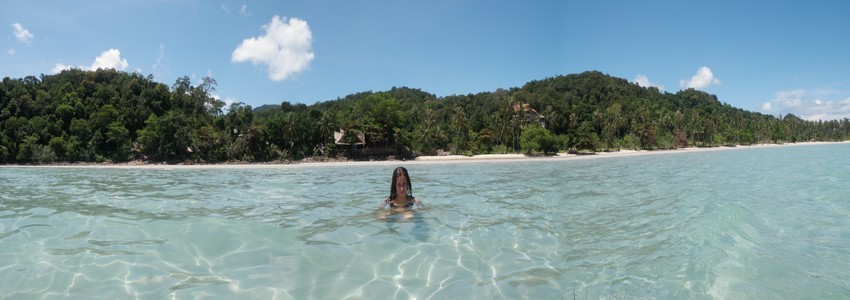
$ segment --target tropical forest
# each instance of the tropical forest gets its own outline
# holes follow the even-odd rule
[[[689,147],[730,147],[741,145],[819,141],[844,141],[850,138],[849,120],[808,121],[793,115],[768,115],[732,107],[710,94],[692,89],[669,93],[594,71],[560,76],[531,81],[522,86],[472,94],[439,97],[416,88],[394,87],[387,91],[365,91],[309,105],[285,101],[255,108],[240,102],[227,105],[213,95],[218,82],[208,76],[195,85],[186,75],[169,85],[155,81],[153,77],[107,69],[92,71],[69,69],[54,75],[29,76],[17,79],[5,77],[0,84],[0,164],[117,163],[132,161],[160,163],[288,162],[306,159],[408,159],[423,155],[456,154],[520,153],[530,155],[549,155],[561,152],[584,154],[625,149],[661,150]]]

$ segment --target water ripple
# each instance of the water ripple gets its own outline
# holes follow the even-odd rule
[[[849,145],[802,148],[760,149],[568,161],[409,165],[415,195],[427,205],[408,219],[398,215],[382,218],[374,210],[386,196],[392,168],[379,165],[230,170],[187,170],[0,168],[0,268],[1,294],[16,298],[53,297],[84,298],[95,294],[111,298],[400,298],[545,299],[582,298],[849,298],[850,241],[849,164],[842,157]]]

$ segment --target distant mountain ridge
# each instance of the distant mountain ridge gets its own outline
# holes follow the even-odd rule
[[[256,113],[261,113],[265,111],[273,111],[279,109],[280,109],[281,105],[277,104],[266,104],[255,108],[253,108],[253,112]]]

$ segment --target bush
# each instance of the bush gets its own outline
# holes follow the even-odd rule
[[[64,156],[66,152],[66,145],[65,140],[61,137],[52,137],[49,142],[49,146],[58,157],[64,157]]]
[[[39,147],[35,147],[33,154],[33,160],[40,164],[47,164],[52,163],[57,160],[57,157],[53,150],[48,145],[44,145]]]
[[[558,150],[569,150],[569,136],[565,134],[561,134],[555,137],[556,141],[556,146]]]
[[[545,128],[537,126],[534,126],[523,129],[520,140],[520,145],[523,151],[527,154],[531,154],[535,151],[547,154],[553,154],[557,152],[557,141],[554,135],[553,135]]]
[[[622,148],[628,149],[631,150],[636,150],[640,149],[639,144],[639,138],[633,134],[627,134],[627,135],[623,137],[622,144]]]
[[[500,144],[493,147],[492,148],[490,153],[497,154],[505,154],[509,152],[509,148],[505,145],[504,144]]]
[[[672,134],[670,133],[666,133],[659,136],[656,141],[658,149],[675,149],[674,138]]]

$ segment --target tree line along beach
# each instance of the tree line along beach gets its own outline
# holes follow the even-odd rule
[[[188,77],[181,77],[171,86],[154,81],[153,77],[107,69],[92,71],[69,69],[54,75],[30,76],[18,79],[5,78],[0,85],[0,163],[30,165],[167,164],[261,164],[309,161],[434,161],[469,157],[474,160],[540,156],[554,158],[579,154],[624,155],[632,152],[813,142],[839,142],[850,138],[849,120],[809,121],[793,115],[776,116],[747,111],[721,102],[716,96],[692,89],[671,93],[639,85],[595,71],[566,75],[531,81],[522,86],[488,92],[440,97],[418,89],[397,87],[381,92],[367,91],[309,105],[284,101],[279,105],[266,105],[255,108],[238,102],[226,107],[223,101],[213,96],[217,82],[206,76],[199,85],[193,85]]]

